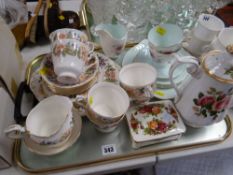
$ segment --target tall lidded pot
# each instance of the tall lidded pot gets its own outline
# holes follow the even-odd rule
[[[178,110],[182,116],[186,124],[193,127],[201,127],[213,124],[223,120],[226,115],[226,112],[230,105],[232,99],[233,89],[233,57],[230,53],[214,50],[209,52],[202,57],[199,65],[198,61],[193,59],[177,58],[173,65],[171,67],[169,73],[170,80],[177,94],[177,99],[175,100],[176,106]],[[190,82],[183,90],[179,89],[172,79],[174,71],[178,68],[180,64],[190,64],[187,70],[192,76],[193,79]]]

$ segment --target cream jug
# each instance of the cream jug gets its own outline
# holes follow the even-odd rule
[[[214,50],[213,50],[203,56],[201,60],[201,66],[196,60],[188,58],[176,58],[176,60],[169,70],[169,74],[170,80],[177,93],[177,99],[175,100],[176,106],[178,110],[184,119],[185,123],[193,127],[201,127],[209,125],[223,120],[226,115],[226,111],[229,107],[229,105],[232,99],[233,89],[233,55],[229,54],[230,53]],[[181,64],[190,64],[191,66],[187,68],[187,72],[192,75],[193,78],[187,86],[182,91],[178,88],[174,82],[172,77],[174,72]]]
[[[127,39],[127,30],[123,25],[117,24],[100,24],[96,26],[95,30],[100,39],[100,43],[104,53],[109,57],[113,59],[115,58],[116,59],[121,53],[124,49]]]

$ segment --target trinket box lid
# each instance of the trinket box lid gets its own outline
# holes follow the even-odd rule
[[[175,108],[172,102],[168,100],[163,100],[165,101],[152,102],[141,105],[134,107],[133,107],[127,112],[126,117],[127,115],[127,120],[130,131],[131,136],[134,142],[144,142],[163,139],[172,136],[179,135],[185,132],[186,128],[181,118]]]

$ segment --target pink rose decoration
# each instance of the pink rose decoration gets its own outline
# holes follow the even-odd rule
[[[223,91],[216,90],[218,89],[211,87],[207,90],[207,94],[209,95],[205,95],[205,93],[201,92],[198,94],[198,98],[194,98],[193,101],[195,105],[194,107],[193,105],[193,110],[197,116],[207,117],[209,116],[213,117],[213,121],[214,120],[218,117],[221,116],[222,112],[226,109],[230,102],[231,97],[232,93],[230,88],[227,92],[228,93],[224,93]]]
[[[219,111],[217,112],[221,111],[226,108],[230,101],[230,97],[228,96],[226,96],[226,97],[219,101],[214,103],[213,107],[215,111]]]
[[[200,106],[208,105],[213,104],[214,104],[215,100],[215,98],[211,96],[204,96],[199,99],[198,100],[197,104]]]

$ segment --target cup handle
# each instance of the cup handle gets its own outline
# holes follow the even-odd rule
[[[84,115],[86,114],[86,108],[87,102],[87,98],[82,95],[77,95],[75,98],[74,103],[73,101],[73,105],[78,111],[78,112]]]
[[[8,126],[4,131],[4,132],[6,135],[8,137],[12,139],[19,139],[23,137],[26,131],[25,128],[20,125],[16,124],[15,124]]]
[[[145,89],[145,93],[148,94],[148,97],[151,98],[154,96],[153,92],[154,90],[152,86],[147,86]]]
[[[149,86],[144,87],[143,86],[143,91],[141,92],[141,91],[142,89],[138,89],[140,92],[141,93],[144,93],[143,94],[143,96],[139,96],[135,98],[135,101],[133,100],[136,104],[141,102],[142,101],[146,101],[144,100],[148,101],[147,100],[152,98],[154,96],[153,91],[154,91],[152,87],[150,86],[152,85],[147,85]]]
[[[176,92],[177,96],[175,99],[175,103],[176,103],[180,100],[182,93],[181,94],[180,90],[173,80],[173,74],[174,72],[180,65],[185,64],[189,64],[192,66],[188,68],[187,67],[187,72],[193,76],[195,76],[200,73],[199,69],[199,66],[198,59],[192,56],[188,56],[180,57],[176,54],[174,54],[175,58],[176,58],[174,63],[171,66],[169,70],[169,78],[172,85]]]

